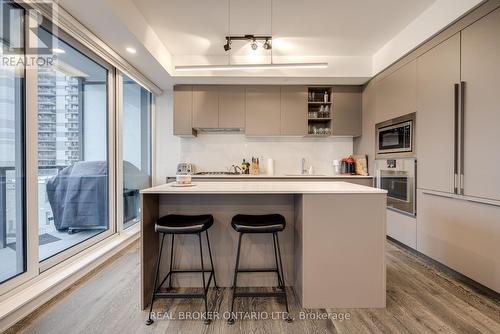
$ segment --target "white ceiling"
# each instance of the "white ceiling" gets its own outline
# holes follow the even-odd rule
[[[274,43],[273,55],[281,56],[371,56],[432,4],[436,0],[349,0],[230,0],[230,31],[232,35],[257,34],[272,35]],[[132,0],[137,8],[143,15],[174,57],[183,56],[203,56],[224,55],[223,45],[228,31],[228,0]],[[236,43],[232,53],[237,55],[255,52],[249,48],[247,43]],[[272,31],[271,28],[271,2],[272,6]]]
[[[226,64],[229,59],[222,47],[228,32],[228,0],[58,0],[59,4],[123,57],[160,87],[167,88],[176,83],[275,84],[363,84],[373,76],[479,4],[483,0],[272,0],[272,18],[273,56],[274,62],[328,62],[328,69],[299,69],[256,71],[223,71],[181,72],[175,71],[175,65]],[[271,34],[271,0],[231,0],[231,34]],[[252,51],[247,43],[233,43],[232,63],[249,63],[270,62],[269,53],[261,48],[257,51]],[[137,54],[128,54],[125,50],[129,45],[137,49]]]

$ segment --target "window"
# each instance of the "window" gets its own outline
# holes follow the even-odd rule
[[[24,108],[23,102],[24,96],[24,67],[17,60],[23,59],[24,34],[23,21],[24,10],[13,5],[2,2],[0,8],[3,25],[0,34],[0,56],[2,60],[0,67],[0,283],[5,281],[26,271],[25,223],[24,212]]]
[[[38,68],[38,213],[39,227],[39,260],[41,261],[70,248],[109,229],[108,212],[109,195],[108,186],[108,69],[40,26],[38,34],[38,45],[51,45],[56,52],[57,58],[50,64]]]
[[[50,6],[26,5],[22,2],[0,1],[0,302],[13,289],[36,278],[41,273],[91,246],[105,241],[119,229],[131,226],[140,219],[139,191],[151,185],[151,120],[154,98],[150,91],[117,70],[112,63],[122,64],[109,53],[104,52],[94,42],[95,36],[89,35],[82,39],[79,33],[71,35],[42,14],[50,11]],[[56,20],[64,26],[66,21]]]
[[[123,193],[123,220],[124,228],[130,227],[139,220],[140,213],[139,190],[146,188],[151,186],[151,146],[150,139],[152,94],[147,90],[127,76],[123,76],[123,125]]]

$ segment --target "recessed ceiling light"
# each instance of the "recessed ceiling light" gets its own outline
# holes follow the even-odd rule
[[[53,48],[52,51],[53,53],[58,54],[62,54],[66,53],[66,51],[62,49],[58,48]]]
[[[132,54],[136,54],[137,53],[136,49],[131,47],[127,47],[126,50],[128,52]]]

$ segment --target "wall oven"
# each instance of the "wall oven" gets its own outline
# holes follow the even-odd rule
[[[391,155],[391,157],[409,157],[414,156],[414,144],[415,122],[415,113],[406,115],[376,124],[376,150],[377,158],[382,158],[387,155]]]
[[[392,210],[412,216],[416,215],[416,158],[399,158],[395,159],[391,159],[375,160],[376,187],[387,190],[387,208]]]

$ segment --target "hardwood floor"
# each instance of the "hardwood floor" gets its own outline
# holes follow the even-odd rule
[[[290,289],[290,309],[295,319],[292,324],[281,320],[238,320],[232,327],[223,320],[217,320],[207,327],[201,320],[178,320],[157,319],[152,326],[145,326],[144,321],[147,317],[147,312],[139,311],[139,252],[138,243],[102,269],[73,287],[9,330],[8,333],[226,333],[466,333],[500,333],[500,299],[497,295],[487,294],[448,273],[438,269],[431,263],[388,241],[387,246],[387,309],[358,309],[302,310]],[[199,300],[160,300],[155,303],[155,311],[170,311],[177,317],[184,312],[203,309],[203,302]],[[285,306],[274,299],[239,299],[235,311],[245,310],[259,312],[282,312]],[[231,292],[227,289],[212,292],[210,299],[210,309],[222,313],[229,309]],[[346,315],[351,319],[318,319],[329,313],[331,317]]]

